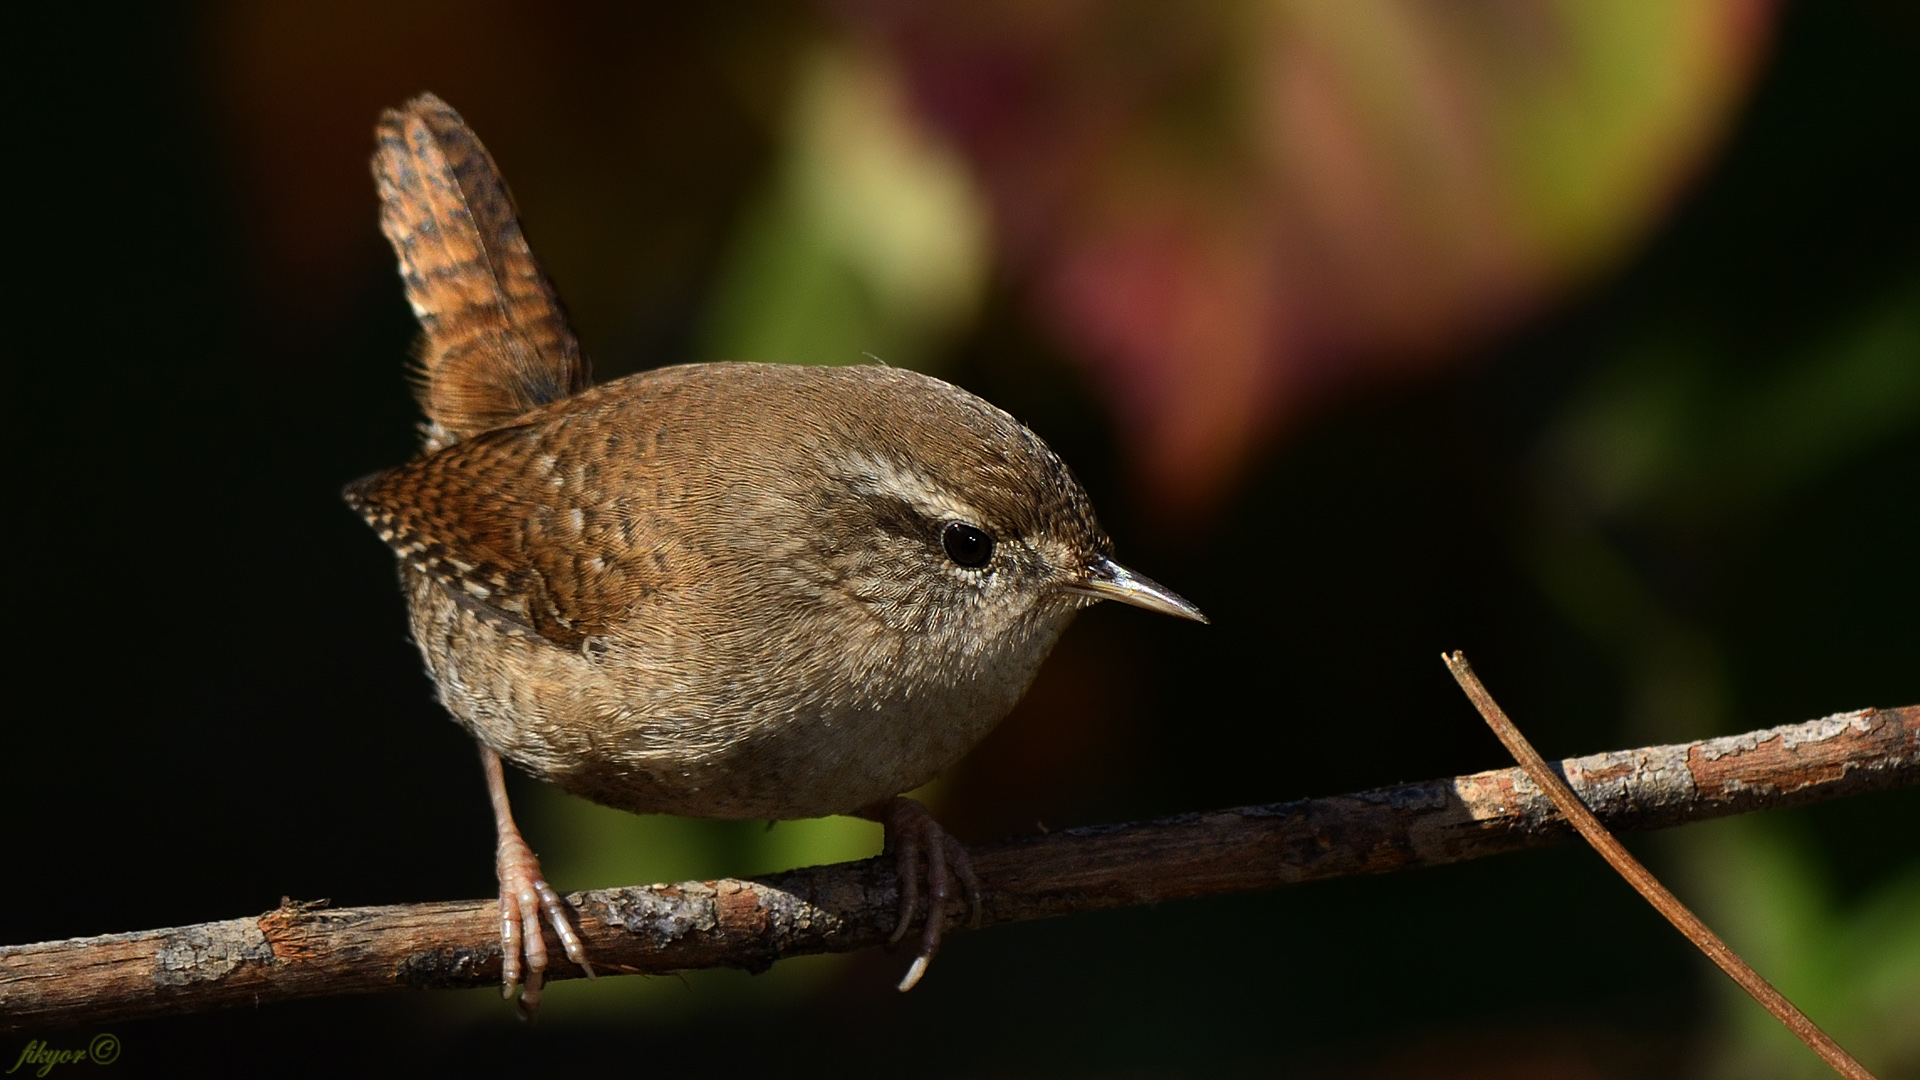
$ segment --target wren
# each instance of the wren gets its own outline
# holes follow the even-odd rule
[[[777,820],[853,813],[881,821],[899,869],[898,941],[909,929],[925,878],[927,909],[917,954],[900,988],[911,988],[935,953],[955,883],[977,916],[979,889],[963,849],[916,803],[901,797],[957,761],[1013,708],[1074,613],[1103,598],[1205,622],[1193,605],[1119,564],[1080,484],[1041,439],[1001,410],[944,381],[888,366],[816,367],[721,362],[668,367],[596,386],[562,306],[524,239],[510,195],[486,149],[450,106],[428,94],[382,116],[373,163],[382,221],[424,336],[417,381],[425,448],[412,462],[349,484],[344,496],[397,554],[414,636],[444,707],[478,740],[497,822],[504,990],[532,1014],[547,962],[542,911],[569,958],[592,973],[576,930],[510,815],[499,759],[570,792],[628,812]]]

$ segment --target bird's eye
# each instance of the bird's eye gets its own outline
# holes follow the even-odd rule
[[[946,525],[942,533],[942,544],[949,557],[959,565],[972,568],[984,565],[992,556],[995,544],[993,538],[977,527],[960,521],[953,521]]]

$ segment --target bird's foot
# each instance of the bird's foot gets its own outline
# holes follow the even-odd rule
[[[899,893],[899,918],[888,944],[896,944],[906,935],[919,902],[923,877],[920,865],[924,854],[927,909],[918,950],[898,989],[903,992],[912,989],[922,977],[940,945],[947,908],[955,879],[961,885],[970,926],[977,926],[980,914],[980,886],[966,850],[934,820],[922,804],[902,796],[863,810],[862,815],[882,823],[885,830],[885,849],[895,854]]]
[[[496,819],[497,844],[496,861],[501,922],[503,996],[510,999],[519,991],[518,1005],[521,1015],[530,1021],[537,1011],[548,955],[541,918],[543,911],[568,959],[581,967],[589,978],[596,976],[562,899],[544,880],[536,856],[520,833],[510,814],[499,757],[489,748],[480,748]]]
[[[511,998],[519,991],[518,1003],[521,1014],[531,1020],[537,1011],[549,954],[542,926],[542,914],[552,927],[568,959],[582,967],[590,979],[595,974],[563,900],[542,877],[536,857],[517,831],[501,836],[497,854],[497,871],[500,887],[503,997]]]

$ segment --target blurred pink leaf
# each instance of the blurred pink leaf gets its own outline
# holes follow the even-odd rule
[[[1045,319],[1090,367],[1116,410],[1148,492],[1171,509],[1212,505],[1284,424],[1335,390],[1438,366],[1620,259],[1643,236],[1723,133],[1766,39],[1773,8],[1764,0],[1340,0],[1278,0],[1166,5],[1119,2],[922,4],[873,1],[846,8],[898,53],[925,117],[955,137],[983,179],[1003,253]]]

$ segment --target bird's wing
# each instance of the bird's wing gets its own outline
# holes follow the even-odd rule
[[[346,488],[345,497],[405,562],[435,579],[457,597],[521,622],[557,644],[573,647],[624,622],[647,596],[663,588],[669,572],[671,540],[655,519],[635,512],[619,492],[633,490],[630,477],[602,477],[595,470],[621,467],[618,455],[565,454],[566,425],[547,422],[495,429],[399,467],[360,480]]]
[[[578,393],[590,384],[588,367],[558,296],[526,244],[510,194],[486,148],[451,106],[426,93],[398,110],[386,110],[377,128],[378,148],[371,165],[381,201],[381,227],[397,254],[407,295],[425,333],[419,396],[430,420],[452,441],[507,424],[536,407]]]

